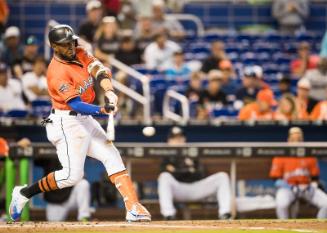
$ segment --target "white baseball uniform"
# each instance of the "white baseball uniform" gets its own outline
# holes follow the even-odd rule
[[[318,188],[310,185],[302,188],[299,187],[292,190],[289,188],[278,188],[276,195],[276,207],[277,217],[280,219],[288,219],[290,214],[289,213],[289,208],[298,198],[302,198],[309,202],[318,208],[319,210],[317,214],[317,218],[327,218],[327,194]]]
[[[229,177],[226,173],[222,172],[216,173],[196,182],[188,183],[180,182],[173,177],[169,172],[162,172],[158,179],[158,189],[160,208],[161,214],[166,217],[176,215],[176,210],[173,203],[175,201],[196,201],[215,195],[217,199],[219,206],[219,210],[218,217],[228,213],[231,213],[231,190]]]
[[[281,219],[287,219],[290,215],[289,210],[298,199],[298,198],[302,198],[314,205],[319,209],[317,216],[317,218],[327,218],[327,194],[311,184],[312,177],[319,177],[319,169],[317,159],[313,157],[275,157],[272,162],[272,167],[270,172],[270,176],[275,179],[279,179],[275,182],[278,189],[276,195],[276,209],[277,217]],[[292,217],[296,216],[296,211],[293,210]]]
[[[55,178],[58,188],[62,188],[72,186],[82,179],[84,175],[84,164],[86,156],[87,155],[102,162],[109,176],[124,170],[125,168],[119,152],[111,142],[108,142],[106,134],[99,123],[91,116],[84,116],[79,114],[76,116],[71,116],[67,110],[56,110],[56,114],[50,114],[49,119],[53,122],[46,125],[46,128],[48,140],[56,146],[58,157],[63,169],[55,172]]]

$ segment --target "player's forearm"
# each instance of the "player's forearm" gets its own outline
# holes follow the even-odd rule
[[[81,101],[80,97],[76,97],[69,101],[68,104],[73,110],[79,113],[87,115],[97,115],[102,113],[102,109],[100,106],[89,104],[86,103]]]
[[[100,81],[100,85],[104,91],[113,91],[114,89],[110,79],[108,77],[107,79],[103,79]]]
[[[101,62],[97,61],[91,63],[88,68],[89,73],[97,80],[104,91],[113,91],[113,87],[111,81],[111,73],[110,69],[104,66]]]

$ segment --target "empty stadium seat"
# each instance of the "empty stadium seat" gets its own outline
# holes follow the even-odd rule
[[[38,117],[45,117],[49,115],[52,107],[51,102],[47,100],[34,100],[36,101],[32,101],[31,106],[32,104],[32,115]]]
[[[11,110],[7,112],[6,112],[5,116],[7,117],[11,117],[22,118],[27,117],[28,113],[28,111],[24,110]]]

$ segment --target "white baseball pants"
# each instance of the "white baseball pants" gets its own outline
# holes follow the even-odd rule
[[[176,210],[173,203],[174,200],[179,201],[197,201],[203,199],[212,195],[215,195],[219,204],[219,216],[231,212],[231,190],[229,177],[226,173],[222,172],[217,173],[209,176],[199,181],[191,183],[185,183],[177,181],[169,172],[164,172],[159,175],[158,182],[158,189],[160,208],[161,214],[166,217],[176,215]]]
[[[89,182],[83,179],[77,183],[72,189],[69,199],[65,202],[60,204],[56,204],[48,203],[46,207],[46,215],[47,221],[65,221],[70,210],[78,209],[78,213],[77,220],[81,220],[84,218],[90,218],[90,187]]]
[[[72,186],[79,182],[84,177],[84,166],[86,155],[96,159],[102,162],[109,176],[124,170],[125,168],[119,152],[112,143],[108,142],[106,134],[99,123],[91,116],[84,116],[80,115],[76,116],[67,115],[68,111],[56,111],[56,114],[51,114],[49,117],[53,122],[46,125],[47,136],[49,141],[56,147],[58,157],[63,168],[55,172],[55,178],[58,188],[62,188]]]
[[[317,218],[327,218],[327,194],[325,193],[321,190],[315,187],[311,186],[308,190],[300,192],[298,192],[298,196],[305,199],[306,200],[317,207],[319,210],[317,216]],[[276,197],[276,209],[277,217],[280,219],[288,219],[289,217],[289,208],[293,202],[297,200],[297,195],[291,190],[287,188],[280,188],[277,190]]]

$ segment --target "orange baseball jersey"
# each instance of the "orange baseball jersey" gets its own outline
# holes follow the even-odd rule
[[[275,178],[282,178],[288,182],[286,183],[293,185],[306,184],[310,183],[312,177],[319,176],[319,169],[317,159],[313,157],[306,157],[302,158],[296,157],[274,157],[272,163],[272,165],[270,173],[270,177]]]
[[[257,103],[255,102],[253,103],[248,104],[241,109],[238,116],[239,120],[273,120],[274,118],[274,113],[271,111],[267,111],[269,112],[262,113],[259,111],[259,107]]]
[[[311,120],[327,120],[327,101],[322,101],[315,105],[315,106],[310,116]]]
[[[51,98],[53,108],[63,110],[69,110],[71,109],[67,103],[70,100],[75,97],[80,96],[82,101],[88,103],[93,103],[95,96],[95,92],[93,86],[93,79],[89,73],[87,69],[89,65],[97,59],[80,47],[76,47],[76,61],[64,61],[54,56],[51,61],[48,67],[47,75],[48,91]]]
[[[8,156],[9,151],[9,147],[7,142],[4,138],[0,137],[0,156]]]
[[[278,110],[275,111],[274,118],[276,120],[308,120],[309,118],[309,116],[305,109],[299,109],[299,111],[295,114],[291,115],[289,114],[285,114]]]

